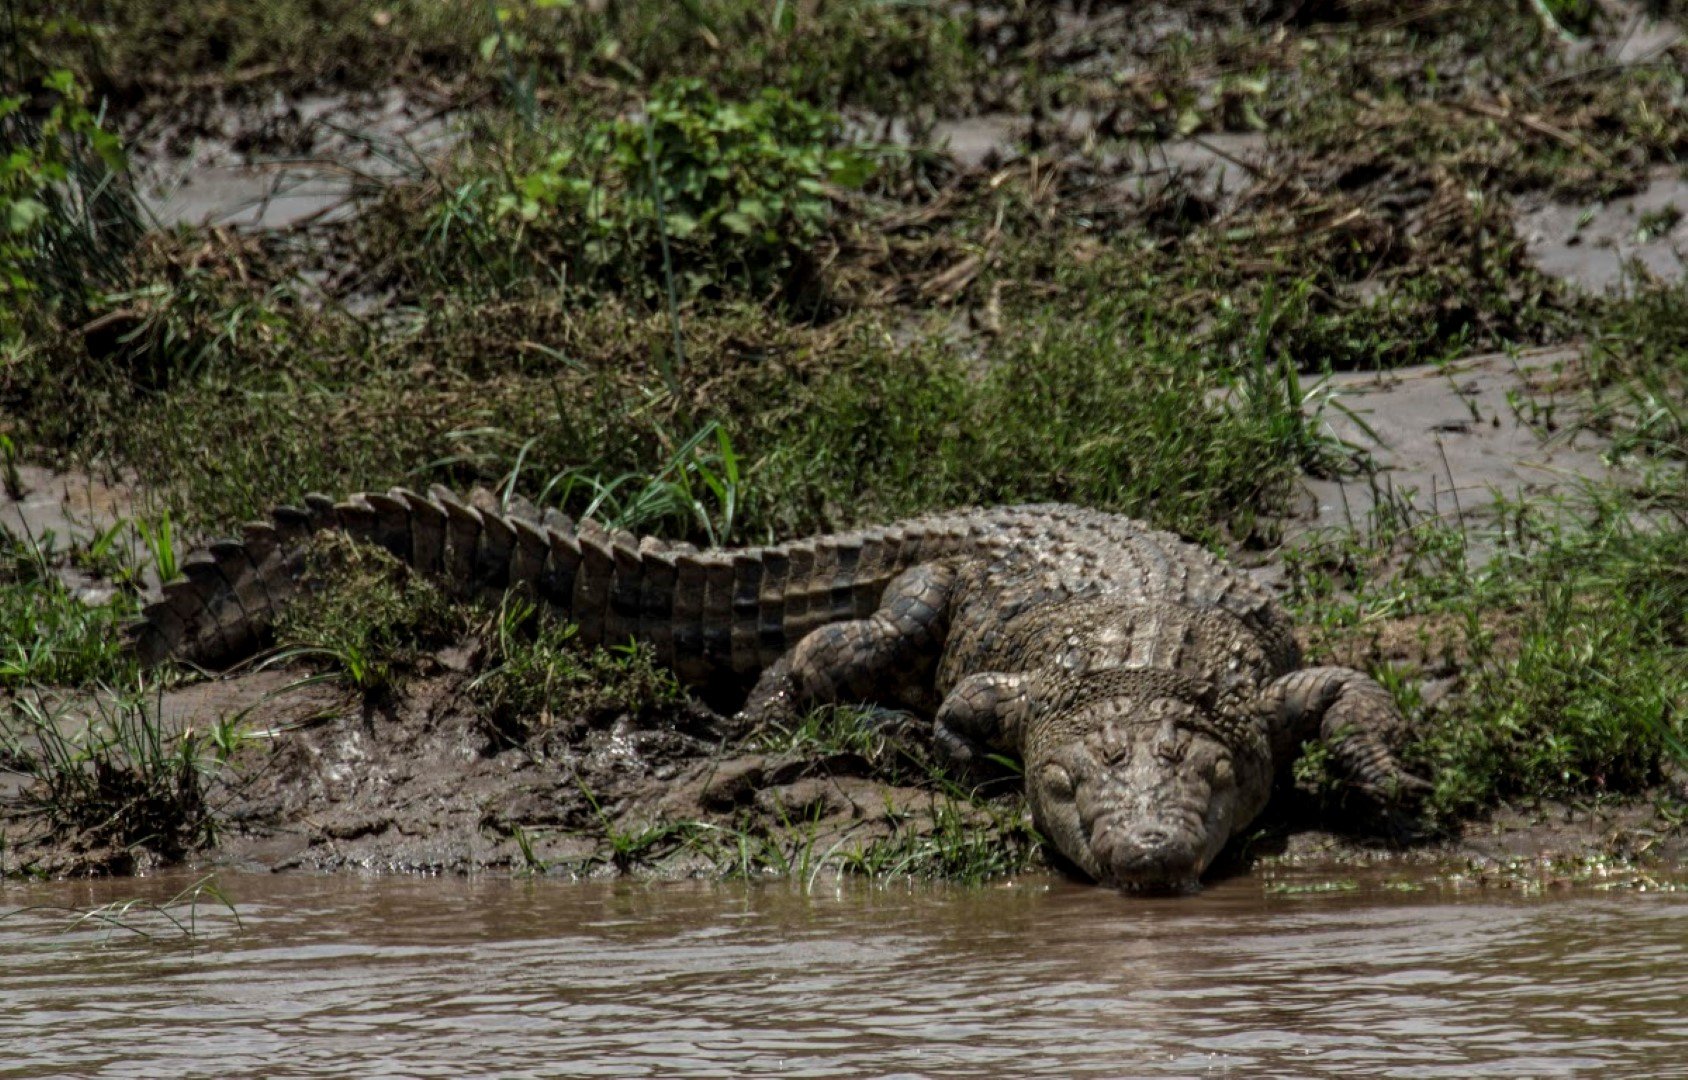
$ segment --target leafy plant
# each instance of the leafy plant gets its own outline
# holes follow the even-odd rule
[[[556,141],[529,166],[511,174],[502,190],[490,191],[493,218],[517,223],[517,242],[569,255],[581,278],[608,277],[620,285],[659,280],[667,244],[687,292],[696,292],[721,276],[702,273],[716,269],[755,292],[782,284],[826,230],[832,212],[827,186],[859,187],[874,171],[871,157],[859,150],[837,146],[839,118],[773,88],[743,102],[724,101],[697,79],[680,79],[658,86],[647,100],[643,116],[600,121]]]
[[[21,93],[0,97],[0,144],[8,148],[0,160],[0,336],[20,329],[21,297],[40,294],[50,304],[82,304],[91,279],[112,274],[116,262],[140,233],[140,212],[123,179],[126,161],[120,140],[90,107],[88,91],[69,70],[54,70],[40,82],[49,103],[43,112]]]

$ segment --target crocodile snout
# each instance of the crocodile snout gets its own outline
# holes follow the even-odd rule
[[[1112,825],[1097,829],[1092,839],[1092,849],[1098,867],[1107,883],[1129,891],[1187,891],[1196,888],[1203,866],[1202,853],[1206,845],[1195,837],[1182,837],[1160,825]]]

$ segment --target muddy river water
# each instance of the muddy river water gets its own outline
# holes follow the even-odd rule
[[[817,883],[808,895],[790,886],[220,875],[239,920],[215,904],[200,904],[192,939],[137,906],[120,920],[151,937],[93,919],[68,930],[65,912],[27,905],[85,906],[176,893],[186,878],[0,887],[0,1076],[722,1076],[1311,1075],[1400,1076],[1688,1075],[1688,893],[1481,890],[1381,873],[1337,880],[1234,878],[1193,897],[1143,901],[1049,878],[975,889]]]

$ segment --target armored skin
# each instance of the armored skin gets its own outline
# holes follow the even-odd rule
[[[260,646],[278,610],[297,593],[309,538],[327,528],[375,544],[463,595],[522,590],[578,623],[583,644],[644,642],[690,686],[721,691],[751,687],[744,711],[751,720],[821,703],[875,704],[931,716],[936,744],[961,767],[976,766],[993,753],[1020,759],[1037,828],[1068,862],[1095,880],[1131,891],[1192,889],[1226,841],[1253,822],[1305,740],[1323,738],[1339,771],[1361,795],[1387,808],[1408,801],[1426,785],[1402,769],[1393,753],[1406,725],[1387,693],[1366,675],[1344,668],[1304,668],[1287,619],[1264,588],[1194,545],[1125,517],[1056,504],[966,510],[769,547],[702,551],[548,515],[509,513],[485,496],[472,505],[437,487],[426,496],[399,489],[338,502],[314,495],[189,561],[129,635],[143,662],[173,657],[209,666],[234,660]]]

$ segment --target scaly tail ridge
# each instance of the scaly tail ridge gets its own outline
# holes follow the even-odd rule
[[[459,597],[498,597],[512,588],[579,624],[579,639],[587,645],[643,641],[687,683],[699,685],[723,678],[746,683],[809,632],[825,623],[870,616],[889,581],[916,561],[959,551],[968,539],[966,530],[943,518],[752,549],[703,551],[561,516],[511,513],[482,492],[465,499],[437,485],[426,495],[402,488],[353,495],[339,501],[312,492],[301,507],[278,506],[269,521],[244,525],[240,541],[219,540],[183,563],[181,574],[126,632],[129,646],[143,663],[156,664],[172,658],[211,667],[233,663],[263,647],[281,610],[296,597],[311,537],[328,530],[380,547]]]

